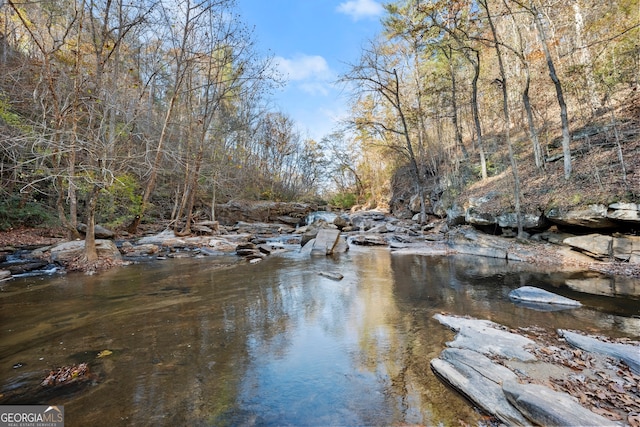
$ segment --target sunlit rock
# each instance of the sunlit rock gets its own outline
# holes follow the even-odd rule
[[[555,294],[542,289],[531,286],[524,286],[509,292],[509,298],[514,301],[537,304],[552,305],[556,305],[568,307],[580,307],[582,304],[578,301]]]

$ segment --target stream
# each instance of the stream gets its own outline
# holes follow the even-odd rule
[[[234,255],[142,262],[91,276],[78,273],[18,278],[0,284],[0,404],[64,404],[66,426],[167,425],[211,426],[262,425],[404,425],[409,424],[455,426],[487,422],[467,401],[435,377],[428,364],[454,335],[432,318],[439,312],[489,319],[513,328],[535,325],[552,331],[560,328],[618,337],[640,338],[640,299],[639,295],[607,296],[580,293],[564,285],[565,273],[545,273],[519,264],[486,258],[436,257],[393,254],[387,249],[355,248],[337,257],[309,257],[295,249],[250,265]],[[523,285],[537,286],[582,302],[581,308],[557,311],[537,311],[512,304],[507,293]],[[91,378],[50,389],[39,385],[52,368],[88,362]],[[320,275],[328,272],[344,275],[342,281]]]

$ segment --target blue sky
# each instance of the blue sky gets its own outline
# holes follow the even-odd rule
[[[336,126],[335,121],[343,116],[347,107],[347,96],[335,82],[340,74],[348,70],[348,64],[358,63],[361,47],[381,30],[380,19],[384,12],[381,2],[374,0],[237,0],[238,10],[247,26],[254,28],[254,34],[261,52],[273,54],[280,71],[288,79],[285,88],[276,92],[273,101],[274,107],[295,120],[304,136],[308,136],[317,140],[330,133]]]

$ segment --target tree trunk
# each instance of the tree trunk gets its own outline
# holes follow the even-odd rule
[[[473,118],[477,137],[477,141],[481,165],[481,174],[483,181],[488,177],[486,160],[482,136],[482,129],[480,120],[478,100],[478,83],[480,72],[480,56],[478,50],[473,50],[476,57],[474,62],[468,55],[467,58],[472,64],[474,69],[474,75],[472,81],[472,106]]]
[[[556,72],[553,60],[550,53],[540,15],[535,6],[532,6],[532,12],[543,50],[547,63],[550,77],[555,87],[557,99],[560,109],[560,115],[562,126],[562,143],[564,159],[564,175],[566,181],[570,178],[572,170],[570,145],[571,137],[569,126],[567,107],[564,98],[562,86]]]
[[[418,188],[418,193],[421,205],[420,218],[420,223],[422,224],[426,223],[426,199],[425,195],[424,184],[412,145],[407,122],[401,105],[399,79],[397,72],[394,68],[393,74],[395,78],[395,92],[394,92],[397,111],[401,120],[407,150],[409,154],[411,167],[413,171],[416,184]]]
[[[535,164],[538,169],[544,169],[544,160],[542,151],[535,125],[529,94],[530,84],[530,72],[528,64],[525,64],[525,71],[526,75],[525,86],[523,91],[522,98],[527,118],[528,125],[534,153]]]
[[[453,124],[456,143],[461,149],[464,159],[468,159],[469,155],[463,142],[459,124],[458,116],[457,95],[457,83],[453,60],[452,48],[448,47],[449,51],[448,53],[445,48],[442,49],[449,62],[449,70],[451,81],[451,93],[452,97],[451,101],[452,113],[452,126]]]
[[[510,136],[510,114],[508,104],[508,94],[507,77],[504,66],[496,29],[489,9],[487,0],[480,0],[487,13],[487,18],[494,40],[500,74],[502,80],[500,85],[502,89],[503,105],[503,111],[505,122],[505,137],[507,144],[514,182],[514,201],[517,221],[518,235],[519,237],[523,236],[522,216],[520,202],[520,185],[517,164]]]
[[[584,22],[580,5],[579,0],[573,0],[574,17],[576,34],[576,43],[581,53],[580,61],[585,71],[585,78],[587,85],[589,101],[592,113],[596,112],[601,106],[598,98],[597,89],[594,76],[593,64],[589,47],[585,45],[583,37],[584,31]]]
[[[94,186],[90,196],[87,208],[87,227],[85,239],[85,257],[88,262],[92,262],[98,260],[95,237],[95,214],[98,196],[100,188],[98,186]]]

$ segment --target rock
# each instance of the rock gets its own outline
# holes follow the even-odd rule
[[[565,330],[558,330],[558,334],[566,339],[568,343],[583,350],[602,354],[622,360],[636,375],[640,375],[640,346],[605,342],[589,337]]]
[[[333,254],[339,239],[340,239],[340,231],[336,229],[320,229],[315,239],[315,241],[311,250],[311,254],[328,255]]]
[[[4,280],[12,276],[11,272],[8,270],[0,270],[0,280]]]
[[[546,216],[551,222],[562,226],[575,227],[582,227],[592,229],[611,229],[617,226],[615,222],[608,218],[608,211],[606,206],[602,205],[591,205],[584,209],[576,210],[564,211],[560,209],[552,209],[547,212]]]
[[[63,265],[71,262],[84,255],[85,247],[85,241],[83,240],[64,242],[53,246],[50,250],[52,261]],[[121,260],[122,258],[121,254],[113,241],[102,239],[96,239],[96,247],[99,258],[103,258],[117,260]]]
[[[534,424],[544,426],[608,426],[619,425],[581,406],[575,398],[566,393],[555,391],[547,387],[536,384],[520,384],[514,380],[503,382],[502,389],[508,400]]]
[[[340,230],[342,230],[350,225],[349,221],[344,217],[342,216],[335,216],[337,217],[333,220],[333,224]]]
[[[96,224],[94,227],[95,239],[110,239],[114,237],[114,232],[102,226]],[[77,230],[85,235],[87,230],[87,225],[83,223],[79,223],[77,226]]]
[[[303,223],[303,219],[295,217],[287,216],[280,216],[274,219],[278,222],[285,224],[289,226],[296,227],[301,224],[302,221]]]
[[[457,205],[454,205],[446,211],[447,223],[450,226],[454,226],[461,225],[465,223],[465,209]]]
[[[492,214],[480,211],[476,208],[472,207],[466,210],[465,215],[465,222],[472,225],[477,226],[485,227],[487,226],[496,225],[497,221],[496,217]]]
[[[590,235],[569,237],[564,240],[565,244],[584,252],[597,259],[605,259],[613,257],[618,260],[635,263],[640,255],[640,236],[615,237],[606,235],[596,234],[588,234]]]
[[[532,231],[545,230],[551,225],[544,215],[525,214],[521,214],[522,226],[524,230]],[[502,228],[518,229],[517,219],[517,215],[514,213],[503,213],[496,218],[498,225]]]
[[[388,242],[384,237],[377,235],[369,234],[364,235],[358,235],[354,236],[350,239],[350,243],[362,246],[388,246]]]
[[[440,358],[433,359],[430,363],[432,370],[440,377],[464,395],[485,412],[494,415],[505,424],[516,426],[525,426],[530,424],[524,416],[510,404],[502,390],[502,383],[506,381],[515,381],[517,377],[514,373],[505,367],[494,363],[487,357],[475,351],[464,349],[456,349],[448,348],[441,353]]]
[[[609,209],[607,213],[607,218],[617,221],[628,222],[634,224],[640,224],[640,205],[633,203],[614,203],[609,205]]]
[[[524,286],[510,292],[508,297],[512,300],[522,302],[538,304],[545,305],[559,305],[567,307],[581,307],[581,302],[561,296],[536,287],[528,286]]]
[[[376,226],[381,222],[386,220],[386,217],[384,213],[375,211],[363,211],[351,215],[351,222],[356,230],[367,231]]]
[[[338,281],[342,280],[345,277],[341,274],[336,272],[329,272],[321,271],[323,272],[319,272],[318,274],[324,277],[330,278],[330,279]]]
[[[208,246],[213,248],[218,251],[225,252],[233,252],[236,248],[236,244],[229,241],[225,239],[211,239],[206,242]]]
[[[470,349],[486,355],[495,355],[504,357],[510,359],[514,358],[523,361],[531,361],[536,360],[535,356],[524,348],[527,346],[534,345],[533,341],[526,337],[503,330],[499,324],[486,320],[471,319],[459,317],[437,314],[433,317],[444,325],[458,332],[454,340],[446,345],[453,347]]]
[[[16,275],[25,273],[31,271],[40,269],[50,264],[45,260],[30,260],[26,259],[21,262],[11,263],[5,267],[12,275]]]
[[[123,253],[128,256],[134,257],[141,256],[146,256],[156,254],[160,249],[158,245],[149,243],[149,244],[136,245],[134,246],[128,242],[124,242],[120,250]]]
[[[507,258],[506,242],[502,239],[489,235],[478,233],[475,229],[469,228],[460,228],[449,234],[447,243],[458,253],[463,254],[503,259]]]
[[[258,246],[251,242],[245,242],[237,245],[235,253],[239,256],[245,257],[245,258],[249,259],[262,258],[266,256],[258,247]]]
[[[613,237],[599,234],[589,234],[591,235],[577,236],[566,238],[563,243],[574,248],[587,253],[594,257],[603,258],[607,258],[611,256],[612,252],[612,247]]]

